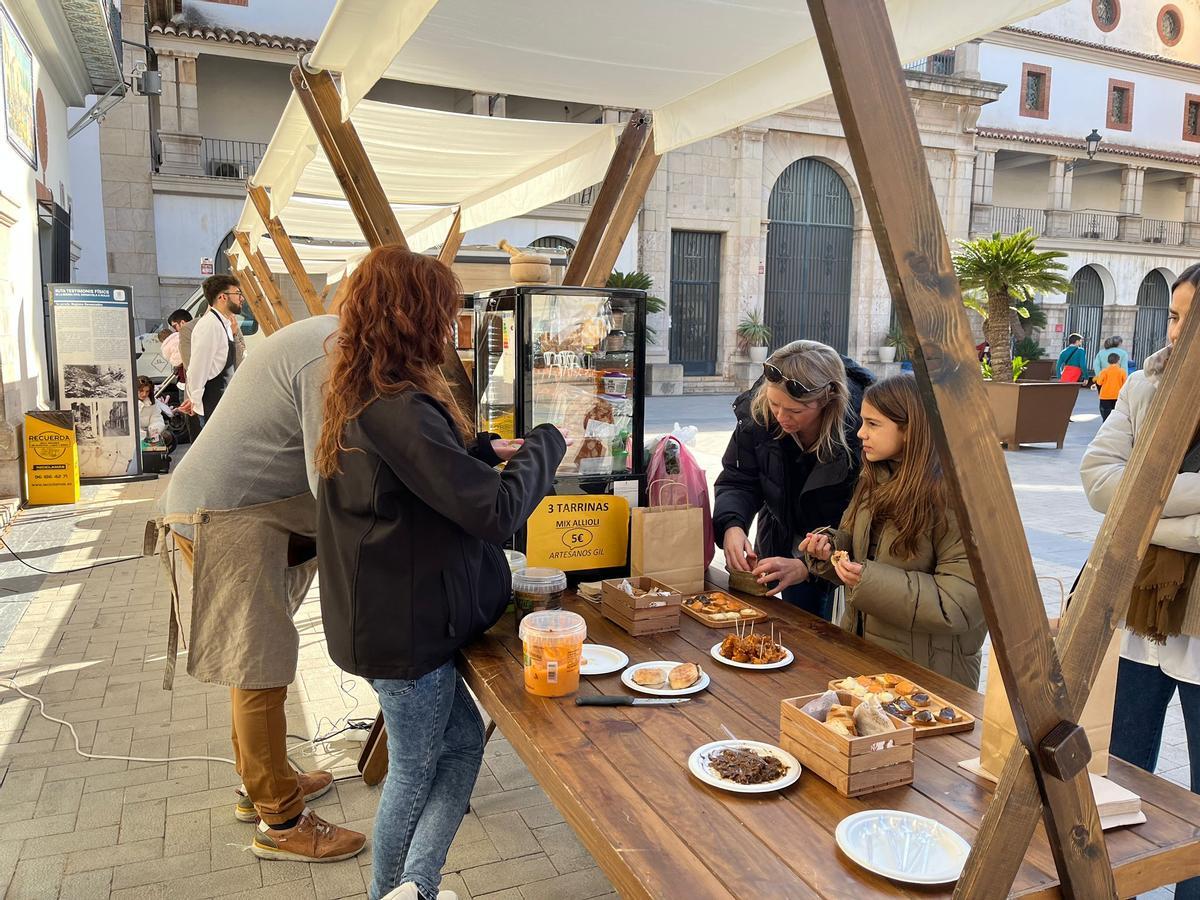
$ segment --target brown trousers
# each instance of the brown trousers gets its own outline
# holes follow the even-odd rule
[[[284,707],[288,688],[282,687],[260,690],[250,690],[231,687],[231,739],[238,774],[261,819],[271,826],[291,819],[303,813],[305,801],[298,777],[287,759],[287,727]],[[177,533],[173,536],[182,556],[190,571],[193,561],[193,546],[191,541]]]

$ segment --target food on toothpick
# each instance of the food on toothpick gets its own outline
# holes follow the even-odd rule
[[[701,667],[694,663],[685,663],[673,667],[668,674],[669,685],[672,690],[683,690],[697,683],[700,679],[702,672]]]
[[[632,680],[637,684],[644,687],[656,688],[660,688],[666,685],[668,678],[668,674],[666,669],[661,667],[649,667],[636,670],[632,676]]]
[[[742,748],[724,748],[711,756],[708,761],[708,767],[720,777],[745,785],[761,784],[776,781],[788,772],[789,767],[773,755],[761,755],[751,750]]]
[[[723,640],[719,652],[722,657],[736,662],[754,665],[767,665],[782,661],[786,656],[786,650],[767,633],[753,633],[740,635],[735,633],[729,635]]]

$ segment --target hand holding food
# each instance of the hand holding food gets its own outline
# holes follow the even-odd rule
[[[807,553],[817,559],[824,561],[829,561],[834,548],[827,534],[820,534],[808,533],[799,546],[799,551]]]
[[[835,551],[831,556],[830,560],[833,564],[835,573],[847,588],[857,587],[860,582],[864,564],[851,562],[848,553],[844,551]]]
[[[757,556],[745,531],[741,528],[735,526],[727,529],[723,539],[723,545],[727,567],[731,570],[749,572],[757,562]]]
[[[806,581],[809,575],[808,568],[801,560],[783,557],[772,557],[762,561],[752,570],[761,585],[768,586],[768,594],[776,594],[788,587]]]

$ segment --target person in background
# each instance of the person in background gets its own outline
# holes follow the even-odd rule
[[[1118,365],[1128,373],[1129,353],[1122,347],[1123,339],[1120,335],[1114,335],[1105,340],[1102,349],[1097,352],[1093,362],[1093,372],[1098,374],[1108,367],[1109,353],[1116,353],[1119,358]]]
[[[179,408],[186,414],[196,416],[202,429],[205,419],[213,413],[225,392],[240,360],[237,350],[237,333],[241,330],[236,315],[241,312],[244,299],[236,278],[229,275],[213,275],[205,280],[202,288],[210,309],[191,327],[189,357],[186,361],[186,398]]]
[[[167,321],[170,332],[162,342],[160,351],[165,360],[174,368],[178,383],[182,384],[186,382],[186,374],[182,353],[180,332],[184,325],[192,321],[193,317],[186,309],[179,308],[170,314]]]
[[[962,536],[946,495],[942,471],[928,419],[913,375],[905,374],[883,379],[865,390],[861,410],[862,471],[849,506],[837,529],[823,529],[807,535],[799,546],[814,573],[847,588],[847,604],[841,627],[976,690],[987,628]]]
[[[1107,365],[1099,371],[1093,380],[1092,390],[1099,390],[1099,410],[1103,421],[1107,419],[1115,406],[1121,388],[1125,385],[1129,373],[1121,364],[1121,358],[1116,352],[1110,351],[1107,357]]]
[[[862,391],[873,381],[873,374],[820,342],[800,340],[778,349],[764,365],[764,374],[752,388],[738,397],[733,406],[737,422],[722,461],[722,471],[716,481],[713,526],[729,569],[754,572],[759,582],[795,605],[829,621],[833,610],[832,590],[826,582],[809,580],[807,567],[795,555],[795,547],[807,532],[839,521],[848,504],[858,472],[859,450],[856,436]],[[757,516],[757,531],[754,545],[747,534]]]
[[[1071,333],[1068,338],[1068,344],[1061,352],[1056,362],[1055,375],[1056,380],[1063,380],[1063,370],[1068,367],[1074,367],[1079,369],[1078,376],[1069,380],[1080,381],[1086,377],[1088,371],[1086,351],[1083,346],[1083,336],[1077,333]]]
[[[175,440],[166,423],[175,412],[164,401],[154,395],[155,386],[147,376],[138,376],[138,414],[141,439],[150,442],[162,440],[166,447],[168,454],[174,450]]]
[[[484,729],[477,706],[455,668],[457,650],[495,624],[510,602],[511,574],[502,548],[550,490],[567,445],[557,428],[547,423],[530,430],[523,443],[484,459],[467,448],[477,438],[439,371],[461,301],[461,287],[450,269],[435,259],[390,244],[371,251],[352,275],[341,299],[339,333],[331,351],[323,423],[315,458],[320,477],[318,535],[322,617],[329,655],[343,670],[367,679],[378,696],[387,732],[388,770],[375,819],[371,900],[432,900],[454,896],[438,890],[447,852],[466,811],[483,756]],[[507,456],[503,471],[492,468]]]
[[[1191,791],[1200,795],[1200,577],[1196,576],[1200,555],[1200,431],[1192,439],[1141,564],[1124,625],[1118,669],[1110,753],[1152,773],[1157,766],[1167,709],[1175,694],[1179,696],[1187,739]],[[1200,263],[1187,267],[1173,284],[1168,321],[1167,346],[1145,359],[1142,370],[1131,375],[1111,414],[1103,424],[1081,459],[1080,474],[1089,503],[1097,512],[1107,512],[1119,486],[1159,384],[1188,315],[1196,315],[1196,296],[1200,288]],[[1200,876],[1176,884],[1175,900],[1200,900]]]

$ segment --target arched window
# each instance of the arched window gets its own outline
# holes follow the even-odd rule
[[[231,230],[222,240],[219,244],[213,259],[215,274],[233,274],[227,252],[235,243],[235,237]]]
[[[563,236],[553,235],[540,237],[528,244],[530,248],[564,251],[569,254],[577,246],[577,241]]]
[[[1101,347],[1101,334],[1105,293],[1104,286],[1100,273],[1094,266],[1088,265],[1080,269],[1071,280],[1072,291],[1067,295],[1067,315],[1065,340],[1070,333],[1077,333],[1083,336],[1085,349],[1089,360]]]
[[[1159,269],[1146,274],[1139,288],[1132,350],[1131,357],[1140,367],[1148,356],[1165,346],[1170,297],[1170,289],[1166,279]]]

